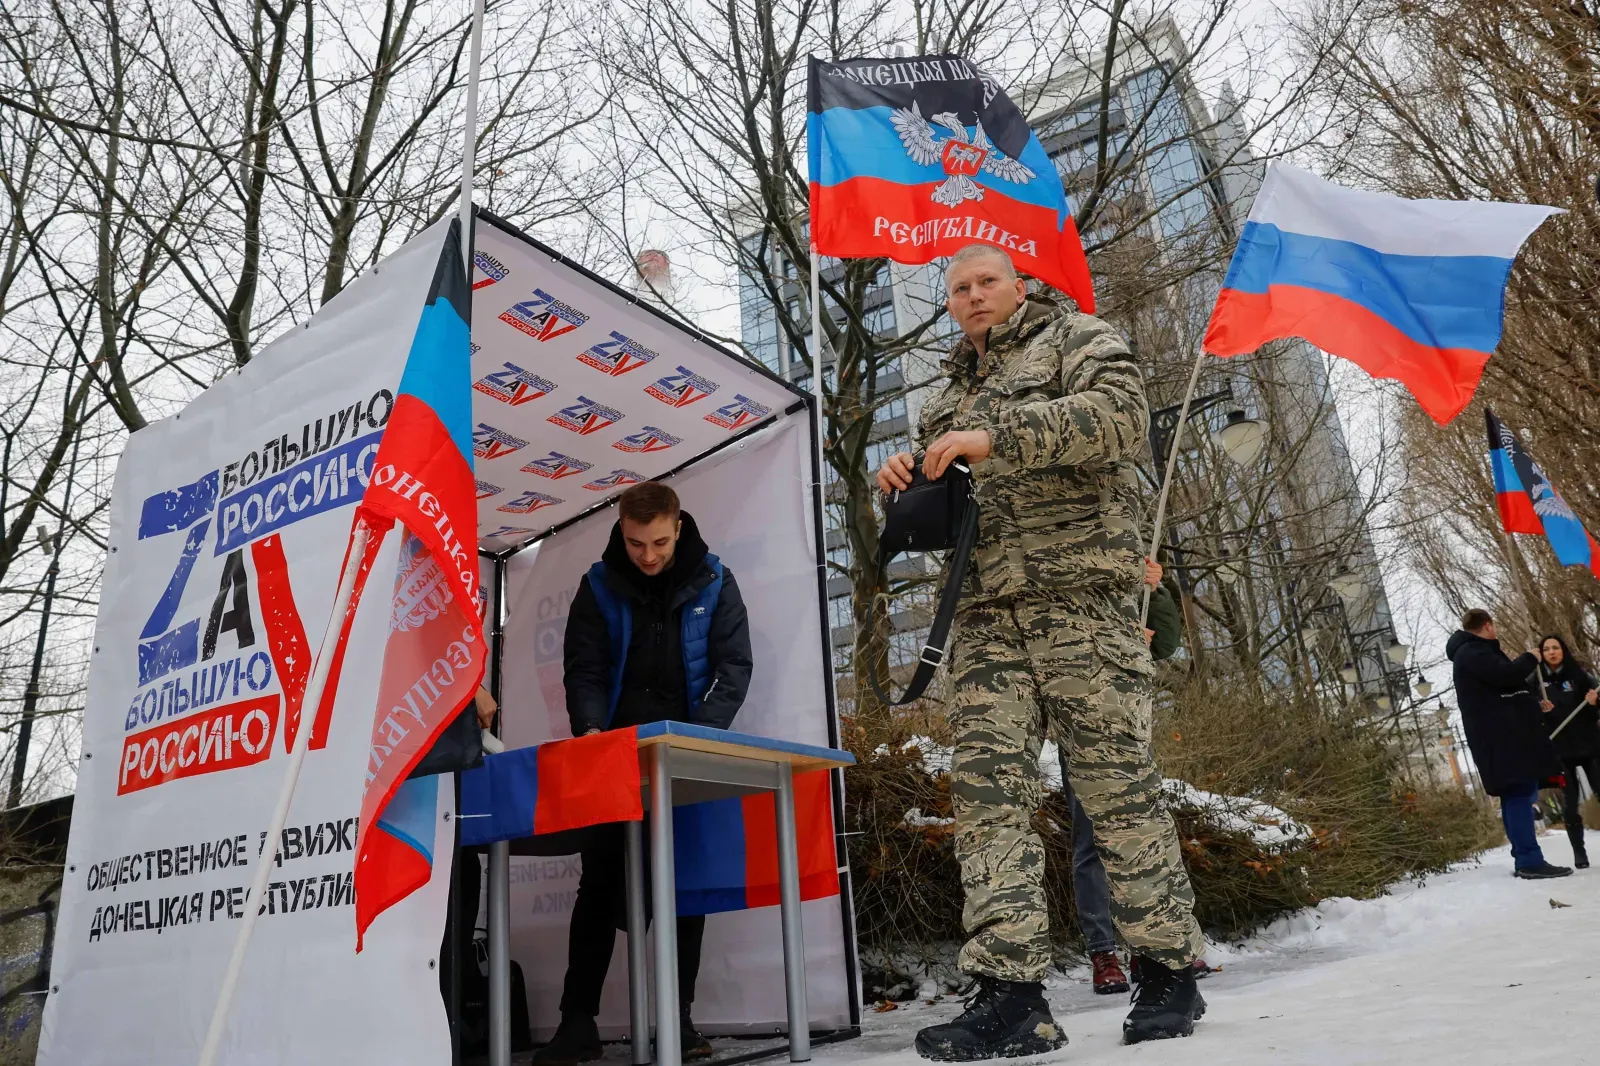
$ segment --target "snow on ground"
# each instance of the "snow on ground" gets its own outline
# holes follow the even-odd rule
[[[1423,883],[1397,885],[1387,897],[1366,901],[1337,899],[1279,921],[1241,944],[1214,947],[1207,960],[1223,968],[1200,983],[1210,1008],[1192,1038],[1124,1047],[1119,1044],[1127,997],[1095,997],[1085,969],[1049,981],[1048,999],[1072,1042],[1060,1052],[1026,1061],[1067,1066],[1186,1063],[1249,1066],[1354,1066],[1593,1061],[1600,1042],[1600,870],[1577,871],[1572,877],[1547,882],[1512,879],[1507,847]],[[932,1004],[918,1001],[883,1014],[869,1013],[861,1039],[815,1048],[815,1061],[826,1066],[912,1066],[921,1062],[910,1046],[916,1029],[960,1013],[960,1000],[949,996]],[[1563,833],[1546,833],[1540,840],[1549,861],[1568,865],[1572,857]],[[1600,834],[1590,833],[1590,852],[1600,854]]]

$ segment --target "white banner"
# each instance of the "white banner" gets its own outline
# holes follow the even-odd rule
[[[709,545],[735,575],[749,613],[754,667],[750,692],[732,727],[743,732],[819,745],[830,743],[810,479],[813,446],[803,412],[697,463],[670,480]],[[502,696],[507,744],[515,748],[570,735],[562,677],[562,648],[568,607],[581,576],[602,554],[616,516],[609,508],[512,557],[507,564]],[[771,1032],[786,1021],[779,913],[776,908],[709,915],[693,1019],[713,1033]],[[569,917],[582,867],[577,857],[512,859],[512,953],[524,966],[533,1028],[548,1033],[557,1023]],[[814,1028],[842,1028],[849,1024],[849,984],[856,979],[843,942],[842,897],[804,904],[809,1003]],[[601,1032],[616,1038],[628,1030],[625,937],[619,935],[602,1005]]]
[[[244,367],[207,390],[181,413],[132,436],[120,464],[112,498],[110,549],[95,637],[76,802],[39,1062],[48,1066],[194,1063],[247,901],[294,730],[311,726],[312,707],[294,721],[285,712],[324,633],[356,502],[364,489],[445,233],[440,224],[410,243]],[[451,860],[450,788],[440,786],[431,883],[380,917],[356,955],[351,869],[398,538],[389,538],[351,635],[331,719],[317,724],[232,1009],[219,1061],[234,1066],[347,1063],[438,1064],[449,1061],[449,1036],[437,975]]]

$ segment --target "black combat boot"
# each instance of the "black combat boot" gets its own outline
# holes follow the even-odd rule
[[[922,1057],[935,1061],[960,1062],[1041,1054],[1063,1047],[1068,1041],[1052,1017],[1040,982],[1013,982],[979,975],[974,993],[966,999],[964,1012],[952,1021],[920,1030],[915,1040],[915,1048]]]
[[[549,1043],[534,1053],[532,1060],[533,1066],[570,1066],[599,1059],[603,1053],[595,1019],[584,1014],[564,1013],[557,1030]]]
[[[704,1060],[712,1056],[714,1050],[709,1040],[695,1028],[688,1008],[683,1008],[680,1015],[680,1036],[681,1062],[688,1062]]]
[[[1187,1036],[1193,1032],[1194,1022],[1204,1015],[1206,1004],[1199,992],[1193,967],[1187,965],[1175,971],[1141,954],[1132,960],[1130,968],[1133,985],[1133,1009],[1123,1023],[1124,1043],[1132,1044],[1147,1040]]]

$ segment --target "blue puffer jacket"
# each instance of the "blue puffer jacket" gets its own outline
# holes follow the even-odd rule
[[[579,586],[568,614],[564,653],[566,701],[573,733],[672,719],[725,728],[730,726],[747,693],[752,664],[746,611],[732,572],[708,551],[691,516],[685,513],[674,563],[665,581],[647,579],[631,564],[617,526],[602,560],[592,566]]]

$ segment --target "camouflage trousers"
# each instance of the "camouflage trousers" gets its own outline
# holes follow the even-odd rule
[[[1000,599],[966,605],[957,616],[948,711],[957,737],[951,772],[956,847],[965,895],[964,925],[969,937],[958,958],[963,972],[1019,981],[1040,981],[1052,958],[1043,883],[1045,852],[1031,822],[1043,799],[1038,756],[1047,731],[1066,746],[1071,784],[1095,828],[1095,842],[1108,877],[1113,921],[1129,948],[1173,967],[1186,966],[1203,952],[1202,936],[1192,913],[1194,900],[1172,821],[1163,804],[1150,744],[1152,664],[1137,625],[1137,602],[1083,592],[1066,597]]]

